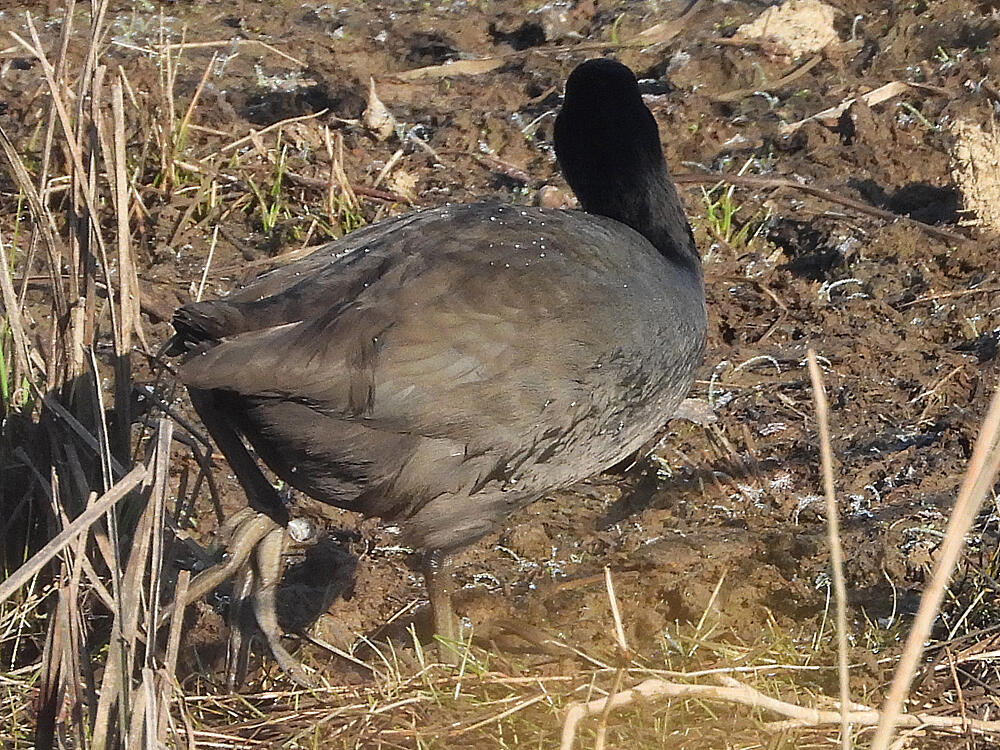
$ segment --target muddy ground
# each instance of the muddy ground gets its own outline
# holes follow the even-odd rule
[[[805,359],[809,346],[821,356],[828,389],[856,659],[869,665],[855,679],[874,690],[887,677],[876,656],[899,636],[898,624],[914,611],[998,373],[1000,245],[990,230],[972,225],[952,175],[950,122],[989,123],[997,106],[996,5],[965,0],[835,3],[836,41],[822,52],[794,59],[773,45],[735,41],[733,32],[767,7],[756,2],[589,2],[420,3],[178,2],[161,10],[120,3],[113,14],[105,59],[124,65],[138,101],[156,102],[157,67],[144,49],[160,40],[226,43],[183,50],[174,87],[179,117],[209,68],[180,160],[202,168],[167,186],[142,172],[141,268],[148,336],[158,342],[169,336],[168,311],[195,295],[218,226],[204,297],[224,294],[266,266],[270,257],[321,241],[328,162],[322,127],[343,135],[344,171],[354,187],[370,187],[399,149],[381,197],[359,196],[364,221],[411,210],[400,195],[420,206],[485,199],[530,204],[543,184],[564,187],[551,150],[552,125],[564,78],[577,62],[610,53],[638,72],[674,174],[704,176],[708,170],[789,180],[955,232],[953,239],[906,220],[887,220],[786,185],[739,187],[730,195],[738,211],[731,231],[710,218],[729,188],[691,181],[681,188],[705,263],[710,329],[704,364],[692,395],[711,404],[718,421],[707,426],[672,420],[651,462],[641,461],[534,504],[457,558],[457,611],[502,654],[540,649],[499,622],[513,618],[592,654],[614,653],[602,566],[612,569],[631,646],[651,660],[670,658],[672,629],[704,619],[733,642],[756,643],[779,631],[808,641],[826,617],[829,575],[816,426]],[[395,617],[397,631],[420,614],[425,592],[394,529],[298,498],[295,511],[318,519],[321,541],[290,552],[282,612],[288,628],[302,628],[347,651]],[[6,50],[2,124],[26,150],[38,139],[40,68],[22,52]],[[226,591],[193,609],[181,658],[190,682],[221,665]],[[267,227],[244,174],[275,182],[276,130],[213,156],[236,139],[287,118],[316,114],[281,128],[287,171],[275,226]],[[859,102],[839,116],[806,122],[789,134],[785,126],[893,81],[921,84],[871,108]],[[382,142],[360,123],[370,78],[399,127]],[[996,507],[973,538],[968,569],[992,571],[998,541]],[[364,681],[365,671],[307,644],[299,655],[331,680]],[[405,78],[406,71],[475,58],[498,59],[497,68],[477,74]],[[197,500],[190,533],[208,544],[215,524],[206,491]],[[241,507],[243,495],[220,460],[216,473],[226,513]],[[188,211],[206,174],[218,176],[217,207]],[[641,32],[685,14],[672,40],[643,42]],[[997,623],[987,597],[963,623],[969,629]],[[198,465],[179,453],[174,470],[190,487]],[[24,31],[17,4],[7,3],[0,24]],[[52,50],[60,28],[58,12],[40,31]],[[539,669],[566,669],[561,656],[535,655]],[[137,126],[153,127],[162,107]]]

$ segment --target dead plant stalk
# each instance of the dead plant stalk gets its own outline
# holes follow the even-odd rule
[[[0,585],[0,603],[6,600],[45,566],[51,559],[91,526],[146,477],[146,466],[138,465],[133,469],[107,492],[93,503],[66,528]]]
[[[770,697],[751,687],[726,676],[720,676],[721,686],[676,683],[654,678],[646,680],[632,688],[610,696],[583,703],[575,703],[569,707],[563,727],[560,750],[572,750],[578,725],[585,717],[603,714],[609,701],[615,710],[646,701],[693,698],[742,705],[788,717],[788,721],[776,722],[765,726],[771,731],[778,732],[801,727],[816,727],[841,723],[843,717],[840,710],[824,710],[805,707]],[[967,728],[982,733],[1000,733],[1000,721],[988,721],[923,713],[914,713],[899,716],[899,725],[910,727],[924,726],[957,731]],[[884,715],[878,711],[853,709],[846,715],[850,724],[874,727]]]
[[[921,659],[933,625],[938,616],[949,582],[964,548],[965,538],[984,500],[992,487],[1000,465],[1000,386],[992,399],[978,438],[942,543],[931,581],[924,593],[885,701],[876,733],[871,746],[871,750],[888,750],[897,724],[902,725],[908,714],[901,714],[909,688]]]
[[[838,670],[841,716],[841,748],[849,750],[852,744],[848,714],[851,703],[849,686],[847,624],[847,594],[843,568],[844,558],[839,529],[839,511],[836,500],[833,473],[827,398],[815,351],[810,348],[807,355],[809,373],[811,378],[820,442],[820,448],[826,506],[828,538],[836,603],[837,644],[838,650]]]

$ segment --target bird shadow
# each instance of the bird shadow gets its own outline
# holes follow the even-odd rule
[[[324,533],[317,541],[306,548],[303,556],[286,567],[277,596],[277,611],[279,623],[286,632],[302,632],[310,627],[339,599],[349,600],[353,596],[358,558],[349,548],[350,541],[337,531]]]
[[[740,457],[720,460],[708,466],[686,468],[672,475],[665,475],[651,458],[646,458],[629,473],[635,473],[637,477],[619,499],[612,503],[594,524],[598,530],[605,530],[649,509],[662,509],[671,507],[688,495],[702,496],[706,485],[715,485],[736,480],[760,478],[777,467],[779,463],[774,459],[756,459]]]

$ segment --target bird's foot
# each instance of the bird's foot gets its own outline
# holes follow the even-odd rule
[[[225,558],[220,564],[201,573],[191,581],[184,606],[201,598],[228,579],[235,579],[229,618],[231,630],[227,653],[227,683],[231,690],[245,678],[248,650],[247,628],[252,626],[250,615],[263,635],[279,667],[295,682],[303,687],[313,687],[315,683],[281,643],[281,633],[276,614],[276,594],[282,571],[282,559],[286,530],[269,517],[248,508],[234,515],[222,528],[222,534],[228,537]],[[170,606],[166,616],[174,609]]]

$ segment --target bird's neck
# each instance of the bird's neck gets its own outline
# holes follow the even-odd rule
[[[677,191],[662,159],[658,163],[649,164],[628,174],[605,174],[602,179],[580,186],[577,192],[583,210],[612,218],[631,227],[647,238],[664,257],[701,275],[701,261]]]

